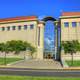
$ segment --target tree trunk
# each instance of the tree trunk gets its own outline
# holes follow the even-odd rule
[[[4,61],[4,65],[7,65],[6,58],[6,53],[5,51]]]
[[[71,65],[72,67],[73,65],[73,53],[71,53],[72,58]]]

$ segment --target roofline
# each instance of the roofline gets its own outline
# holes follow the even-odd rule
[[[16,22],[25,21],[37,21],[39,19],[35,16],[20,16],[22,17],[18,17],[6,18],[0,19],[0,23],[11,23],[12,21],[12,23]]]
[[[38,20],[31,20],[25,21],[27,20],[22,20],[20,21],[19,19],[18,21],[14,21],[8,22],[0,22],[0,24],[7,24],[14,23],[25,22],[29,22],[34,21],[38,22]]]
[[[58,18],[62,19],[73,18],[80,18],[80,16],[61,16]]]

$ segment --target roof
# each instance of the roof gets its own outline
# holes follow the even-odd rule
[[[80,12],[62,12],[61,16],[80,16]]]
[[[0,19],[0,22],[4,22],[11,21],[24,20],[30,20],[28,21],[32,20],[30,21],[35,20],[37,20],[37,17],[35,16],[23,16],[19,17],[15,17],[9,18]]]

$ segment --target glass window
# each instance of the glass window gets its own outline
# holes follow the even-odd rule
[[[68,22],[64,22],[64,26],[67,27],[69,27],[69,23]]]
[[[7,28],[8,32],[10,30],[10,26],[8,26]]]
[[[34,29],[34,25],[32,23],[30,26],[30,29]]]
[[[19,30],[21,30],[21,26],[19,24],[18,29]]]
[[[6,30],[5,29],[5,27],[2,27],[2,31]]]
[[[27,28],[27,25],[24,25],[24,30],[28,29]]]
[[[16,26],[12,26],[12,30],[15,30],[16,28]]]
[[[77,23],[76,22],[72,22],[72,27],[76,27],[77,25]]]

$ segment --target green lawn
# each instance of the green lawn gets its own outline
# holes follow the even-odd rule
[[[80,60],[74,60],[73,65],[71,65],[71,61],[66,61],[69,66],[76,66],[74,67],[79,66],[80,66]]]
[[[0,58],[0,65],[3,65],[11,63],[16,61],[23,60],[20,58],[6,58],[6,61],[5,58]]]
[[[80,80],[80,78],[73,78],[67,77],[68,78],[57,77],[59,78],[53,77],[32,77],[28,76],[30,77],[26,76],[0,76],[0,80]]]

